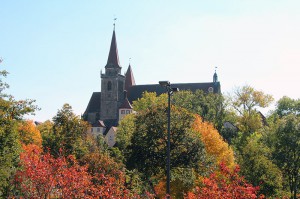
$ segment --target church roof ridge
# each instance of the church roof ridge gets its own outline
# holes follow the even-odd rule
[[[185,83],[173,83],[170,85],[195,85],[204,84],[202,85],[207,84],[212,84],[215,82],[193,82],[191,83],[187,82]],[[158,84],[141,84],[137,85],[132,85],[136,87],[143,86],[152,86],[156,85],[161,86]]]

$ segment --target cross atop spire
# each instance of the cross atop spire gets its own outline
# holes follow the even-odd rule
[[[114,20],[114,24],[113,22],[114,29],[113,29],[115,32],[115,23],[117,19],[115,16]]]

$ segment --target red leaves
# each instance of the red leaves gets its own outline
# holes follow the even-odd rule
[[[235,167],[233,171],[232,171],[222,162],[219,167],[219,173],[212,173],[209,178],[204,178],[202,181],[203,185],[200,187],[196,187],[192,193],[191,192],[186,195],[186,198],[191,199],[205,199],[210,198],[231,199],[249,199],[264,198],[264,196],[257,196],[257,193],[260,187],[254,187],[246,182],[243,177],[238,176],[239,169],[240,170],[238,166]]]
[[[51,156],[49,152],[43,154],[41,148],[35,145],[28,145],[24,147],[24,151],[20,156],[22,169],[16,173],[15,180],[16,184],[20,189],[24,197],[33,199],[38,198],[93,198],[101,196],[102,199],[115,198],[131,198],[131,195],[124,185],[125,175],[119,171],[114,171],[114,175],[106,175],[102,168],[98,168],[97,172],[88,173],[88,166],[80,166],[72,155],[67,158],[60,155],[57,159]]]
[[[66,197],[76,198],[77,197],[84,197],[88,191],[88,187],[92,184],[91,181],[91,176],[87,172],[87,167],[81,166],[78,165],[74,158],[71,156],[67,158],[60,156],[57,158],[52,157],[49,152],[42,155],[42,150],[38,146],[34,145],[23,146],[24,152],[20,154],[21,161],[21,165],[23,169],[17,172],[16,177],[16,181],[25,197],[34,198],[59,197],[65,198]]]

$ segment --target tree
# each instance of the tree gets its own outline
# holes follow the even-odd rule
[[[234,93],[234,95],[229,97],[231,106],[236,113],[237,113],[238,119],[237,118],[238,124],[238,128],[244,133],[245,133],[247,137],[249,134],[253,133],[262,127],[263,124],[261,115],[258,111],[257,108],[264,108],[268,106],[273,101],[273,97],[270,95],[266,94],[261,91],[258,91],[253,88],[249,86],[244,86],[241,88],[237,88]]]
[[[117,146],[120,146],[124,152],[126,161],[126,168],[130,170],[136,169],[139,173],[142,173],[142,178],[145,182],[150,183],[153,191],[157,183],[164,181],[166,166],[166,153],[167,131],[167,117],[166,113],[167,107],[167,100],[166,95],[161,95],[157,97],[155,93],[145,93],[142,98],[133,103],[134,110],[138,110],[136,114],[123,119],[130,122],[127,124],[121,123],[118,129],[117,140]],[[184,175],[181,175],[183,169],[187,173],[194,173],[200,170],[201,165],[205,162],[205,152],[199,135],[197,135],[191,127],[195,118],[194,114],[190,113],[185,109],[172,106],[171,109],[171,168],[172,168],[171,175],[172,180],[171,185],[172,195],[180,193],[182,198],[183,190],[188,190],[194,183],[194,178],[184,178]]]
[[[0,129],[0,198],[4,198],[7,197],[12,187],[10,186],[10,182],[11,178],[14,174],[16,171],[18,167],[19,155],[21,147],[19,140],[19,137],[16,123],[11,121],[10,122],[0,119],[0,124],[1,122]]]
[[[202,178],[202,187],[196,187],[193,192],[188,193],[185,198],[188,199],[205,199],[209,198],[232,199],[248,199],[265,198],[262,196],[258,196],[257,193],[260,187],[255,187],[245,181],[244,178],[238,175],[239,171],[239,166],[235,166],[234,170],[228,169],[224,163],[220,163],[219,169],[219,173],[213,173],[208,177]]]
[[[61,154],[56,158],[49,153],[51,152],[43,152],[42,148],[35,145],[24,145],[24,152],[21,153],[21,162],[22,170],[20,170],[16,173],[14,182],[20,190],[20,196],[27,198],[85,198],[89,199],[96,198],[106,199],[115,198],[123,198],[127,199],[132,198],[141,198],[138,194],[133,193],[125,187],[125,175],[120,169],[120,165],[116,164],[110,157],[104,154],[96,153],[92,153],[86,156],[81,163],[87,163],[81,166],[72,155],[66,157]],[[151,197],[151,195],[147,194],[145,196]]]
[[[92,185],[91,181],[91,177],[87,172],[87,167],[79,166],[72,156],[66,158],[62,156],[55,158],[48,152],[42,155],[42,149],[35,145],[28,145],[23,147],[24,151],[20,155],[22,170],[20,170],[16,173],[15,182],[19,188],[23,196],[27,198],[41,198],[58,197],[65,198],[69,197],[74,198],[89,198],[87,194]]]
[[[88,171],[92,176],[92,180],[94,188],[95,195],[102,196],[102,198],[109,198],[113,196],[117,198],[129,198],[130,192],[125,186],[125,175],[123,165],[115,162],[108,154],[94,153],[90,153],[84,157],[81,161],[88,165]]]
[[[242,156],[238,156],[239,163],[241,167],[241,173],[247,181],[251,182],[255,186],[260,186],[260,193],[270,197],[273,196],[280,196],[282,191],[283,183],[282,174],[279,168],[272,161],[272,150],[263,142],[263,138],[262,134],[256,133],[247,138],[247,144],[241,148],[241,152]]]
[[[89,126],[87,122],[83,121],[80,117],[74,114],[72,108],[69,104],[64,104],[61,110],[58,110],[57,114],[53,118],[53,125],[51,134],[46,131],[46,133],[43,132],[43,144],[44,148],[51,148],[51,152],[53,155],[57,155],[60,149],[63,149],[67,156],[71,154],[75,155],[77,159],[78,158],[83,157],[88,151],[87,134],[87,130]]]
[[[147,176],[154,176],[165,172],[165,158],[167,137],[166,124],[167,126],[166,107],[162,105],[163,106],[154,107],[150,110],[138,112],[136,116],[136,127],[131,140],[131,144],[128,148],[130,153],[127,161],[128,169],[136,168]],[[203,150],[203,146],[199,137],[195,135],[195,134],[191,128],[192,123],[194,119],[194,115],[189,113],[183,109],[179,109],[173,106],[171,112],[171,142],[170,146],[171,150],[171,167],[197,167],[199,162],[204,157]]]
[[[296,99],[292,99],[286,96],[284,96],[277,102],[276,113],[280,118],[281,118],[290,114],[294,114],[298,116],[300,115],[300,99],[294,100]]]
[[[297,199],[298,188],[300,185],[300,117],[292,113],[288,115],[283,117],[280,122],[278,129],[275,131],[274,142],[274,156],[276,163],[283,172],[284,176],[288,179],[289,189],[290,188],[291,198]]]
[[[178,106],[172,106],[171,111],[171,165],[172,169],[171,174],[171,195],[177,197],[183,197],[182,193],[188,191],[194,186],[197,176],[206,174],[212,169],[211,166],[217,165],[223,160],[232,168],[234,164],[234,160],[233,151],[223,139],[211,123],[203,121],[203,119],[193,113],[200,112],[211,119],[218,116],[217,111],[218,102],[209,102],[214,96],[207,97],[199,103],[199,96],[204,96],[204,92],[196,91],[197,95],[188,91],[184,91],[174,96],[174,103]],[[127,169],[135,169],[152,179],[156,180],[154,188],[156,193],[161,197],[164,193],[163,184],[165,184],[165,165],[167,117],[166,118],[167,100],[166,95],[161,95],[157,97],[155,93],[145,93],[142,98],[133,103],[133,107],[138,109],[136,114],[124,119],[125,122],[120,124],[117,135],[118,145],[127,153],[126,157],[127,161]]]
[[[171,194],[172,198],[183,198],[184,194],[190,191],[191,191],[192,187],[194,187],[197,180],[198,174],[195,169],[189,168],[173,168],[171,174],[171,178],[172,180],[170,185],[171,187]],[[165,198],[166,194],[166,177],[161,177],[155,187],[154,186],[155,193],[158,198]]]
[[[254,110],[258,107],[264,108],[268,106],[273,100],[273,96],[263,93],[262,91],[258,91],[253,88],[249,86],[244,86],[241,88],[237,88],[234,93],[235,94],[232,99],[231,98],[233,104],[232,105],[235,110],[241,115],[246,111],[250,114],[252,110]]]
[[[51,120],[46,120],[45,122],[41,123],[37,126],[37,128],[40,132],[43,138],[44,135],[45,136],[46,136],[53,133],[53,122],[49,121]]]
[[[18,165],[20,149],[21,147],[18,133],[17,129],[18,121],[22,120],[24,115],[28,114],[32,114],[38,108],[33,104],[35,100],[21,100],[17,101],[12,96],[3,92],[10,86],[2,79],[8,75],[8,71],[0,71],[0,197],[7,197],[10,191],[14,187],[9,186],[9,182],[17,169]]]
[[[127,114],[120,122],[118,128],[118,133],[116,138],[117,146],[122,152],[126,152],[125,148],[126,149],[130,145],[133,134],[135,130],[135,121],[136,119],[134,114]]]
[[[20,139],[22,143],[27,145],[30,144],[34,144],[40,146],[42,145],[42,138],[40,132],[35,125],[32,120],[28,120],[19,123],[18,131],[20,136]]]
[[[226,106],[224,100],[223,96],[221,94],[213,93],[205,93],[201,90],[197,90],[196,92],[186,91],[182,91],[175,93],[173,98],[174,104],[174,105],[187,109],[189,112],[194,113],[200,115],[203,119],[205,121],[211,122],[218,130],[219,131],[222,129],[225,117],[226,112],[225,107]]]
[[[5,96],[5,95],[2,91],[10,87],[9,86],[9,85],[0,78],[0,96],[1,98]],[[1,70],[0,73],[0,77],[3,76],[1,77],[6,77],[8,74],[8,72],[4,70]],[[0,64],[2,62],[1,58],[0,60]]]
[[[193,124],[193,128],[198,134],[200,138],[204,144],[205,149],[208,155],[212,156],[215,161],[216,166],[222,162],[225,162],[227,166],[232,167],[233,167],[235,163],[234,162],[233,150],[229,146],[222,138],[220,134],[218,132],[213,126],[213,125],[207,122],[203,122],[203,121],[200,116],[196,116],[196,118]]]

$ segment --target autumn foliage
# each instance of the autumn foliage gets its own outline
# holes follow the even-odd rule
[[[79,166],[72,156],[70,156],[67,158],[61,156],[55,159],[51,156],[49,152],[43,154],[41,148],[35,145],[26,145],[28,146],[23,146],[24,152],[20,155],[22,170],[18,171],[16,174],[15,180],[25,198],[38,198],[61,197],[63,198],[68,197],[74,198],[77,197],[84,197],[88,192],[91,185],[91,176],[87,172],[87,167]]]
[[[28,121],[20,122],[18,129],[18,130],[20,137],[22,143],[27,145],[28,144],[34,144],[40,146],[42,145],[42,138],[40,132],[35,125],[32,120],[26,120]]]
[[[23,146],[24,151],[20,156],[22,170],[18,171],[15,176],[15,184],[20,189],[22,197],[35,199],[36,198],[93,198],[101,196],[102,199],[115,198],[131,198],[135,194],[131,194],[130,191],[125,188],[124,183],[125,178],[121,171],[115,171],[117,175],[108,175],[105,173],[103,168],[97,167],[98,171],[96,172],[89,173],[88,166],[80,166],[72,155],[66,158],[60,155],[58,158],[54,158],[49,152],[43,154],[42,149],[35,145]],[[119,174],[119,178],[114,177]]]
[[[92,191],[94,195],[98,196],[102,196],[102,198],[111,198],[112,196],[116,198],[130,198],[131,192],[124,186],[125,182],[125,174],[120,169],[122,167],[112,160],[108,155],[104,154],[95,153],[91,153],[84,158],[84,160],[87,164],[89,173],[93,176],[92,178],[93,186]]]
[[[223,139],[222,137],[214,127],[211,123],[203,121],[202,122],[202,118],[198,115],[195,115],[195,120],[193,125],[193,129],[199,133],[200,133],[202,142],[204,143],[205,149],[207,153],[215,158],[217,164],[222,163],[220,162],[225,162],[227,166],[232,167],[234,166],[234,158],[233,151],[229,146]]]
[[[188,199],[206,199],[211,198],[211,199],[215,198],[222,199],[249,199],[264,198],[264,196],[257,196],[258,190],[259,192],[259,187],[255,187],[245,181],[244,178],[239,176],[238,173],[240,169],[237,165],[233,170],[228,168],[224,162],[221,162],[219,166],[219,172],[215,172],[211,174],[208,178],[202,178],[202,187],[196,187],[193,192],[188,193],[185,198]]]

